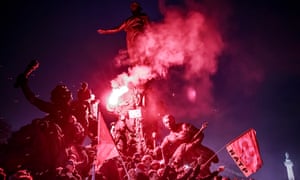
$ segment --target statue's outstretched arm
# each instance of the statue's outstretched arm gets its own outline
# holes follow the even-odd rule
[[[125,23],[121,24],[121,25],[114,28],[108,29],[101,29],[101,28],[96,31],[100,34],[111,34],[116,33],[122,31],[125,27],[126,24]]]

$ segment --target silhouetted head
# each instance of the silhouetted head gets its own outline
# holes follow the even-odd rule
[[[81,84],[81,88],[78,90],[77,95],[78,99],[81,100],[87,100],[91,98],[91,94],[92,94],[90,89],[88,89],[88,83],[84,82],[82,83]]]
[[[56,104],[66,104],[70,103],[73,98],[72,99],[72,94],[70,90],[66,87],[68,86],[62,85],[57,85],[51,92],[51,101]]]
[[[131,12],[134,13],[141,12],[142,8],[138,2],[134,1],[132,3],[131,1],[130,8]]]

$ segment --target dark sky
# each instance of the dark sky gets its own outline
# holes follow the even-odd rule
[[[191,10],[200,12],[208,23],[213,25],[214,29],[220,36],[222,40],[222,45],[218,45],[218,53],[214,61],[217,68],[206,77],[209,87],[205,85],[203,77],[195,78],[181,77],[182,67],[170,68],[167,77],[153,82],[153,90],[164,103],[169,111],[181,121],[190,122],[199,127],[202,120],[209,121],[209,126],[205,132],[204,144],[217,151],[234,138],[251,127],[256,130],[264,165],[258,172],[251,176],[256,179],[287,179],[286,170],[283,164],[285,151],[289,153],[293,162],[296,179],[300,177],[300,158],[298,154],[300,147],[298,136],[300,113],[300,15],[300,8],[295,1],[284,0],[270,1],[247,0],[243,1],[225,0],[218,0],[196,1],[196,6],[191,6],[193,1],[167,0],[166,7],[186,12]],[[3,0],[1,4],[1,43],[0,74],[1,106],[0,115],[1,121],[9,124],[14,131],[35,119],[45,115],[28,103],[19,89],[12,87],[17,75],[23,71],[28,63],[33,59],[37,59],[40,63],[40,67],[31,75],[29,83],[33,90],[43,99],[48,100],[52,89],[59,83],[64,83],[75,93],[81,82],[86,81],[94,92],[102,101],[111,89],[109,82],[125,69],[114,66],[114,58],[120,49],[124,49],[126,45],[124,32],[111,35],[100,35],[95,31],[99,28],[109,28],[120,24],[124,19],[130,15],[129,7],[130,1],[121,0],[59,1],[13,1]],[[159,24],[165,21],[165,16],[159,11],[158,2],[141,0],[141,5],[152,21]],[[224,165],[229,168],[223,173],[233,176],[241,173],[223,148],[219,153],[220,161],[217,165]],[[188,101],[186,95],[191,86],[200,96],[194,101]],[[207,32],[205,38],[212,37]],[[178,31],[185,28],[178,26]]]

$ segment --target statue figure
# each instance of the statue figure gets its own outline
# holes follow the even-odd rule
[[[133,1],[130,5],[130,9],[132,14],[133,15],[128,18],[120,25],[114,28],[108,29],[99,29],[96,31],[100,34],[110,34],[119,32],[123,30],[126,32],[126,37],[127,49],[129,57],[129,63],[130,65],[137,64],[145,64],[146,62],[145,58],[140,55],[143,54],[143,47],[141,46],[140,39],[141,36],[144,32],[146,28],[149,23],[149,18],[147,14],[143,12],[142,13],[142,8],[139,3]]]

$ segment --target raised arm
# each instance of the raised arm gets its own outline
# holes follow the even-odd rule
[[[192,140],[194,140],[200,137],[198,136],[203,133],[204,129],[206,129],[208,125],[208,122],[204,122],[204,124],[203,122],[201,127],[196,134],[195,133]]]
[[[38,61],[31,61],[29,65],[27,67],[24,72],[20,74],[17,78],[15,85],[16,88],[21,87],[22,91],[24,95],[28,101],[39,109],[44,112],[50,112],[48,111],[52,109],[52,104],[43,100],[38,98],[36,95],[31,89],[28,84],[28,79],[31,73],[39,67],[39,65]]]

